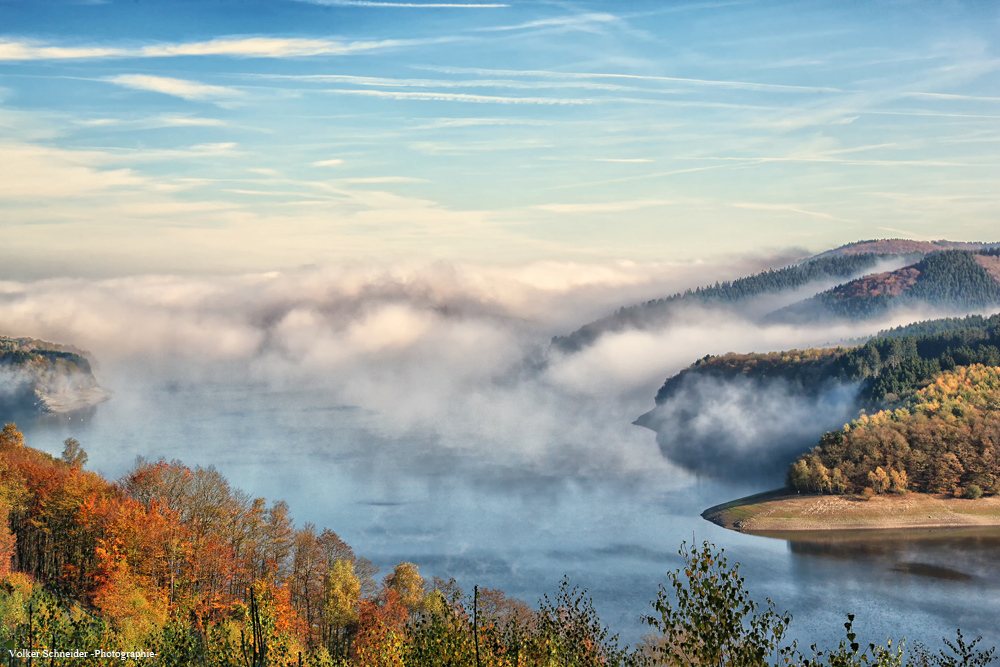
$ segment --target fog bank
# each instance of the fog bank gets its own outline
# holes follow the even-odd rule
[[[835,326],[761,326],[738,312],[685,306],[661,329],[609,333],[575,355],[551,351],[547,341],[615,308],[725,278],[748,274],[784,260],[773,257],[738,257],[711,263],[642,265],[625,262],[597,265],[543,263],[519,267],[432,264],[397,267],[313,267],[295,271],[220,277],[140,276],[100,280],[61,278],[0,284],[0,318],[6,335],[30,336],[85,348],[95,355],[97,379],[137,414],[156,415],[164,391],[193,395],[207,387],[239,388],[260,405],[295,400],[355,410],[364,416],[365,435],[336,443],[339,455],[365,459],[375,469],[389,464],[404,469],[476,474],[492,479],[658,479],[682,486],[692,477],[663,457],[650,432],[630,423],[652,407],[652,398],[662,381],[704,354],[801,348],[868,333],[899,321]],[[777,407],[794,399],[790,390],[771,397],[762,423],[753,416],[763,405],[751,404],[738,392],[695,388],[676,415],[690,435],[717,441],[713,452],[720,460],[752,447],[767,459],[777,430],[795,431],[795,420],[817,410],[828,411],[833,424],[845,411],[841,396],[812,406]],[[708,424],[720,419],[743,424],[744,435],[722,434]],[[787,459],[787,446],[774,447],[774,457]],[[287,424],[273,434],[277,446],[287,432]],[[145,443],[135,442],[136,454],[144,454]],[[691,468],[687,455],[673,461]]]

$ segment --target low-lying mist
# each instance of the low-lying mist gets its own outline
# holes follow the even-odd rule
[[[748,478],[766,478],[779,485],[788,466],[802,453],[815,446],[820,435],[827,431],[838,428],[855,416],[858,385],[831,384],[812,396],[784,379],[754,380],[741,376],[725,380],[712,376],[688,375],[683,380],[680,390],[657,407],[647,426],[656,429],[658,443],[665,456],[689,471],[719,479],[744,480]]]
[[[709,453],[717,463],[709,472],[724,472],[727,459],[752,449],[762,462],[786,461],[799,423],[839,425],[845,417],[850,392],[835,393],[809,405],[797,404],[793,391],[777,388],[749,397],[740,388],[696,387],[675,411],[679,431],[704,444],[665,460],[651,433],[630,423],[653,406],[653,395],[666,378],[705,354],[802,348],[867,334],[907,320],[903,314],[888,322],[823,326],[758,325],[744,313],[686,305],[662,329],[608,333],[577,354],[551,351],[549,340],[618,307],[781,264],[787,257],[742,257],[711,263],[641,265],[629,263],[599,265],[539,264],[514,268],[440,264],[389,269],[312,267],[293,271],[237,276],[134,276],[99,280],[61,278],[0,284],[0,333],[72,344],[93,353],[97,378],[136,419],[156,419],[164,396],[198,395],[199,406],[237,388],[248,410],[268,404],[280,412],[282,401],[350,410],[363,416],[363,433],[329,445],[332,456],[371,469],[458,475],[483,482],[653,479],[676,486],[691,483],[692,456]],[[319,433],[327,424],[274,421],[268,439],[278,451],[291,430],[313,427]],[[135,441],[135,455],[170,449],[168,444]],[[121,474],[131,461],[115,459],[102,462],[105,473]],[[98,462],[101,442],[86,443]],[[300,410],[296,419],[308,421],[310,412]]]

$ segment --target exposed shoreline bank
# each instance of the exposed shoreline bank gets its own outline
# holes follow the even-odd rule
[[[1000,497],[986,497],[976,500],[958,499],[942,494],[909,493],[904,495],[880,495],[868,500],[852,495],[799,494],[787,489],[778,489],[749,496],[711,507],[702,512],[702,517],[725,528],[747,533],[872,530],[891,530],[915,528],[943,528],[1000,526]]]

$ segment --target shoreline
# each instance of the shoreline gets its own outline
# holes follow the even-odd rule
[[[700,516],[724,528],[750,534],[834,531],[932,529],[1000,527],[1000,496],[983,497],[977,500],[957,499],[945,494],[908,493],[904,495],[880,495],[867,500],[855,495],[798,494],[787,489],[776,489],[727,502],[706,509]]]

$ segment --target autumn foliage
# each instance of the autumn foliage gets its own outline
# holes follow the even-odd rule
[[[61,459],[28,447],[14,424],[0,431],[0,640],[12,634],[19,648],[60,649],[115,647],[119,650],[158,650],[164,657],[156,664],[261,667],[301,665],[322,666],[486,665],[517,667],[557,664],[631,665],[608,637],[583,595],[562,594],[536,611],[498,591],[482,590],[466,596],[453,581],[425,583],[414,563],[402,562],[377,583],[375,565],[360,557],[332,530],[294,524],[287,503],[254,498],[231,486],[214,468],[190,468],[177,461],[138,461],[130,472],[114,483],[82,468],[87,456],[78,442],[68,442]]]
[[[1000,493],[1000,368],[971,365],[940,374],[896,408],[861,416],[840,430],[825,434],[819,445],[792,465],[788,477],[789,485],[797,490],[824,493],[860,493],[868,486],[875,494],[903,493],[909,490],[930,493],[948,493],[971,496]]]

